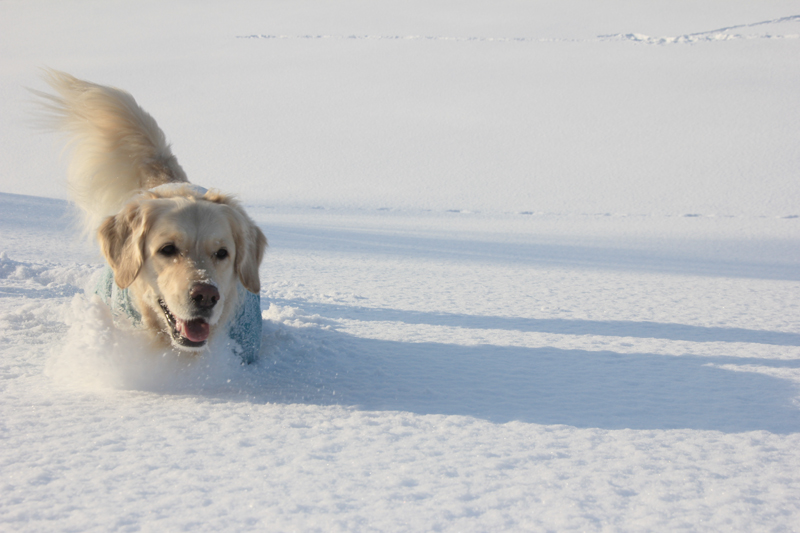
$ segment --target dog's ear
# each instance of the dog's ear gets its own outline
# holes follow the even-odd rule
[[[232,231],[236,248],[236,253],[234,261],[234,269],[242,284],[249,291],[256,294],[260,291],[259,269],[267,244],[267,240],[263,233],[242,208],[235,204],[228,203]]]
[[[98,230],[98,238],[103,254],[113,271],[116,284],[121,288],[127,288],[137,277],[144,262],[145,247],[145,238],[147,227],[145,211],[139,203],[129,205],[116,215],[106,218]]]
[[[234,262],[234,269],[242,284],[248,291],[258,294],[260,290],[259,268],[267,245],[267,239],[255,223],[247,214],[234,197],[222,194],[212,189],[205,194],[203,199],[226,206],[226,212],[233,235],[236,252]]]
[[[247,253],[242,255],[241,257],[237,254],[236,262],[238,266],[237,272],[244,287],[252,293],[258,294],[260,290],[260,285],[259,268],[263,258],[267,244],[267,240],[261,229],[248,219],[249,225],[247,232]]]

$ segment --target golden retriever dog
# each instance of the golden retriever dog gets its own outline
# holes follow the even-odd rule
[[[182,350],[201,350],[217,335],[228,335],[245,361],[254,361],[260,342],[259,268],[267,243],[265,236],[233,197],[190,184],[157,123],[125,91],[84,81],[62,72],[46,70],[46,80],[57,94],[36,93],[41,97],[53,126],[68,134],[71,151],[68,180],[72,200],[83,211],[85,231],[94,232],[110,268],[105,286],[101,280],[96,291],[119,314],[124,313],[135,323],[150,332],[154,338]]]

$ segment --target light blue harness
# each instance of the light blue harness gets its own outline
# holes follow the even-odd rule
[[[261,345],[261,330],[262,324],[260,300],[260,295],[249,292],[242,285],[238,283],[238,307],[228,325],[229,345],[234,353],[240,357],[246,365],[256,361]],[[99,296],[111,309],[114,314],[123,314],[131,319],[135,326],[141,325],[141,315],[132,302],[128,289],[120,289],[115,282],[112,269],[106,266],[98,279],[93,292]]]

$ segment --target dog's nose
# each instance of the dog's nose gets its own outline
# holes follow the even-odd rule
[[[218,289],[213,285],[205,283],[198,283],[193,286],[190,292],[190,298],[199,309],[209,309],[215,306],[220,297]]]

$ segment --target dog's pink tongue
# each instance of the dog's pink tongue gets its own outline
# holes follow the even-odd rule
[[[176,324],[178,330],[181,335],[193,342],[203,342],[209,337],[210,325],[203,319],[195,319],[188,321],[177,319]]]

